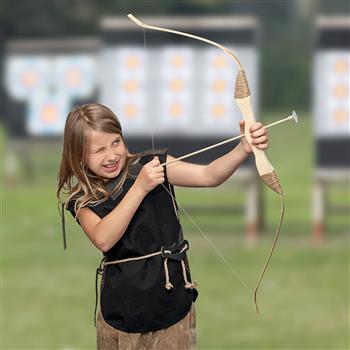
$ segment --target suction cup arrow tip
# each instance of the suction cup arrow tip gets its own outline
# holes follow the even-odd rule
[[[294,120],[297,124],[299,120],[298,119],[297,113],[296,113],[294,109],[292,112],[293,121]]]

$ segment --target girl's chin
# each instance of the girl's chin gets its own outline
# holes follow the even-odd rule
[[[120,173],[119,169],[115,170],[117,171],[109,172],[103,172],[103,175],[101,175],[107,178],[112,178],[117,177]]]
[[[117,172],[113,173],[104,173],[99,175],[104,179],[104,181],[108,181],[108,180],[116,178],[120,173],[118,170]]]

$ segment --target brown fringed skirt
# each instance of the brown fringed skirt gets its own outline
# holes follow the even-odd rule
[[[196,317],[194,303],[192,307],[185,317],[175,324],[171,326],[154,332],[138,333],[127,333],[116,329],[110,325],[104,320],[100,311],[98,312],[96,325],[97,339],[97,350],[156,350],[165,349],[170,350],[174,349],[188,350],[192,350],[196,349]]]

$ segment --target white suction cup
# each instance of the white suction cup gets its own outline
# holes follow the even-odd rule
[[[292,114],[293,119],[297,124],[298,122],[298,118],[297,114],[293,109]]]

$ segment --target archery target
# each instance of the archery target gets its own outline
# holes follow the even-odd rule
[[[66,118],[71,107],[73,98],[86,98],[90,96],[96,87],[96,76],[95,59],[94,55],[90,55],[73,54],[71,55],[12,55],[8,56],[5,62],[5,87],[14,100],[23,101],[27,102],[27,111],[25,124],[28,133],[32,135],[58,135],[63,133]]]
[[[141,135],[145,136],[151,133],[157,135],[187,135],[193,137],[211,136],[216,137],[222,137],[235,135],[239,133],[239,120],[242,116],[234,100],[234,84],[237,72],[236,65],[228,55],[215,48],[205,48],[181,45],[165,45],[163,46],[151,46],[145,51],[144,47],[138,46],[114,46],[106,47],[100,55],[101,91],[101,101],[115,111],[122,124],[124,131],[129,135]],[[253,97],[254,111],[258,103],[257,50],[248,46],[230,47],[245,64],[250,87]]]
[[[166,46],[160,53],[160,87],[160,106],[158,114],[158,132],[167,133],[172,133],[191,134],[192,119],[193,113],[192,109],[193,99],[193,78],[194,54],[192,49],[188,47],[176,46]]]
[[[314,95],[314,100],[313,104],[314,108],[314,128],[316,136],[321,137],[347,136],[350,134],[349,117],[349,107],[350,95],[349,91],[350,71],[350,54],[349,50],[331,50],[317,52],[314,59],[315,64],[313,81]]]
[[[44,89],[49,84],[49,72],[50,66],[49,59],[44,56],[30,56],[26,57],[16,56],[6,58],[5,65],[5,85],[11,97],[17,100],[25,100],[30,98],[30,96]]]
[[[235,62],[224,52],[215,48],[203,49],[199,56],[203,58],[201,67],[200,68],[203,73],[200,77],[198,87],[200,91],[201,99],[200,108],[196,116],[196,123],[202,126],[196,131],[202,135],[215,135],[226,136],[239,134],[239,120],[243,118],[239,109],[234,100],[234,86],[237,73],[237,68]],[[258,95],[257,86],[257,73],[255,69],[257,57],[256,50],[243,47],[233,47],[228,45],[228,48],[238,56],[245,64],[248,82],[253,96]],[[256,101],[256,97],[252,102],[256,108]]]
[[[77,55],[73,56],[69,55],[55,57],[53,64],[55,66],[53,79],[59,90],[66,93],[71,98],[85,98],[92,94],[95,87],[95,73],[96,69],[95,65],[95,61],[92,57],[81,55]]]
[[[122,46],[119,47],[110,47],[105,49],[101,56],[101,66],[104,67],[101,71],[101,101],[115,111],[117,116],[121,123],[124,132],[129,135],[142,134],[150,127],[146,118],[147,112],[147,90],[146,86],[147,80],[147,59],[144,51],[142,47]]]

